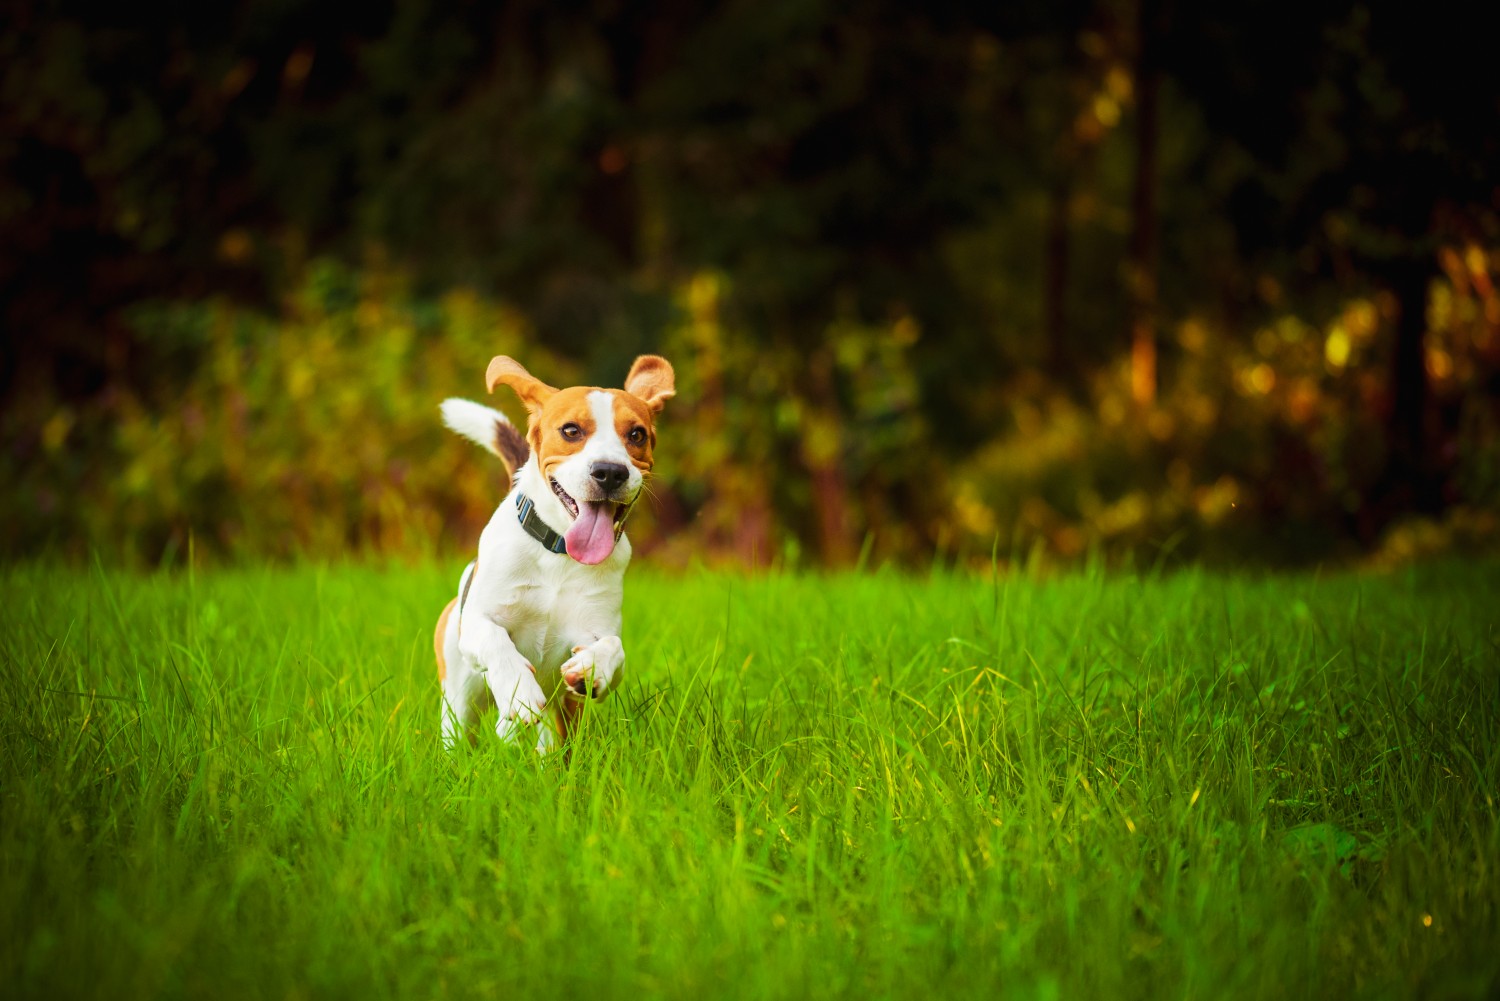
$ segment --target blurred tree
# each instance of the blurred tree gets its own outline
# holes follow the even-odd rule
[[[1500,138],[1491,126],[1500,107],[1500,91],[1478,71],[1493,59],[1485,33],[1462,30],[1470,8],[1454,3],[1373,6],[1324,0],[1313,3],[1274,3],[1235,8],[1184,8],[1181,30],[1173,33],[1171,70],[1193,92],[1217,134],[1251,156],[1259,166],[1230,197],[1240,245],[1250,267],[1268,269],[1307,298],[1331,279],[1347,287],[1368,283],[1391,292],[1396,305],[1386,396],[1386,460],[1379,481],[1369,486],[1378,507],[1377,525],[1407,507],[1434,510],[1443,503],[1443,471],[1433,449],[1426,351],[1429,288],[1437,273],[1437,246],[1444,238],[1492,238],[1500,228],[1494,178],[1500,165]]]
[[[1159,281],[1157,198],[1161,73],[1159,49],[1168,29],[1166,0],[1136,0],[1134,27],[1135,160],[1131,207],[1131,235],[1125,268],[1130,312],[1129,323],[1133,397],[1138,405],[1147,406],[1155,400],[1157,385],[1157,348]]]
[[[579,378],[616,380],[634,353],[674,340],[684,353],[682,414],[716,437],[722,469],[687,462],[661,516],[761,560],[803,545],[829,563],[848,562],[875,533],[917,552],[955,531],[994,535],[1019,498],[960,497],[944,472],[968,461],[1006,466],[1009,435],[1035,451],[1023,466],[1093,464],[1051,483],[1050,513],[1027,509],[1060,551],[1079,544],[1068,518],[1145,525],[1148,494],[1214,511],[1234,479],[1260,477],[1261,518],[1336,521],[1351,504],[1367,542],[1396,513],[1464,498],[1451,442],[1482,451],[1495,415],[1432,405],[1432,283],[1473,284],[1464,309],[1491,309],[1486,251],[1497,243],[1495,88],[1484,33],[1464,30],[1458,5],[1399,8],[1322,0],[1228,8],[1144,0],[1031,0],[998,6],[723,0],[653,4],[381,0],[352,11],[266,0],[211,11],[150,2],[105,10],[63,0],[15,0],[0,40],[0,369],[7,468],[40,510],[98,474],[69,449],[108,445],[121,463],[135,460],[114,430],[150,417],[196,427],[180,400],[211,398],[213,358],[247,358],[314,314],[380,340],[368,319],[397,298],[418,315],[451,291],[513,306],[536,354],[577,359]],[[1314,350],[1324,328],[1367,297],[1389,328],[1384,355],[1329,337],[1326,363]],[[181,304],[212,297],[214,316],[233,314],[223,295],[273,318],[244,324],[243,345],[210,324],[160,321]],[[326,278],[330,262],[412,281],[399,295]],[[1082,449],[1064,430],[1088,425],[1121,454]],[[1384,452],[1367,462],[1371,407],[1381,406]],[[1456,246],[1481,263],[1437,271],[1438,250]],[[453,324],[412,322],[418,337],[453,338]],[[1475,340],[1472,365],[1494,369],[1489,341]],[[1466,460],[1464,483],[1487,483],[1486,462]],[[735,461],[782,474],[736,479]],[[1293,487],[1266,471],[1297,469]]]

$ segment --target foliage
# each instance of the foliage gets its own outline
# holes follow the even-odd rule
[[[1355,299],[1319,329],[1288,314],[1265,326],[1243,349],[1194,319],[1179,327],[1158,400],[1143,411],[1130,398],[1128,370],[1102,370],[1081,394],[1033,373],[1013,380],[983,418],[997,431],[968,452],[954,452],[950,427],[927,414],[920,381],[924,332],[909,314],[878,325],[840,317],[823,333],[826,398],[788,390],[809,383],[809,359],[800,349],[760,345],[743,330],[728,277],[704,272],[682,287],[658,347],[676,362],[680,393],[665,413],[656,485],[631,526],[632,537],[659,562],[731,559],[748,564],[857,557],[916,562],[932,551],[984,565],[990,558],[1072,560],[1091,552],[1111,558],[1303,561],[1354,556],[1353,540],[1377,542],[1372,512],[1384,442],[1370,401],[1381,393],[1380,300]],[[606,352],[594,363],[549,350],[519,312],[471,292],[423,295],[397,270],[374,263],[358,271],[317,261],[274,317],[222,300],[141,307],[131,319],[165,366],[146,396],[126,388],[75,404],[46,397],[4,416],[5,433],[27,449],[0,454],[0,548],[152,562],[182,560],[190,544],[209,555],[337,556],[351,551],[413,556],[470,547],[507,486],[497,461],[442,429],[435,405],[450,394],[484,399],[481,372],[492,353],[512,353],[548,380],[619,385],[632,353]],[[1500,344],[1478,318],[1488,302],[1455,282],[1439,288],[1429,364],[1453,441],[1450,501],[1465,529],[1420,549],[1493,546],[1500,495],[1500,423],[1482,388],[1485,352]],[[521,423],[526,415],[504,392],[489,400]]]
[[[98,12],[57,0],[24,0],[0,40],[0,475],[0,554],[95,550],[172,561],[193,543],[238,556],[363,549],[409,553],[474,534],[482,491],[430,420],[437,397],[467,390],[488,356],[509,349],[553,377],[612,383],[638,352],[672,353],[684,376],[662,478],[655,521],[634,528],[674,556],[850,565],[864,558],[1140,552],[1312,559],[1379,550],[1384,532],[1405,516],[1482,526],[1500,504],[1500,202],[1489,38],[1460,30],[1468,11],[1330,1],[1244,8],[1131,0],[999,5],[718,1],[681,8],[611,3],[367,4],[353,17],[307,3],[243,3],[229,16],[147,3]]]
[[[543,759],[487,741],[450,759],[439,748],[430,629],[457,567],[254,569],[147,576],[41,566],[0,570],[0,974],[17,997],[247,996],[488,997],[517,991],[596,996],[1108,996],[1112,997],[1491,996],[1498,985],[1500,723],[1493,638],[1497,567],[1467,563],[1371,577],[995,577],[632,575],[627,604],[628,686],[591,713],[571,755]]]
[[[370,268],[357,276],[332,263],[314,268],[276,320],[223,303],[143,309],[133,319],[163,352],[191,355],[186,377],[170,388],[158,384],[160,402],[120,393],[86,408],[57,407],[40,431],[40,474],[17,477],[5,500],[6,544],[12,551],[44,538],[66,552],[89,544],[117,556],[171,560],[192,544],[228,554],[339,553],[352,549],[418,553],[447,538],[473,538],[508,486],[498,461],[460,442],[442,428],[436,404],[452,392],[483,396],[483,366],[492,352],[523,351],[519,319],[470,293],[416,301],[391,275]],[[533,346],[527,352],[539,369],[561,379],[574,373]]]
[[[1355,297],[1317,327],[1288,312],[1271,319],[1243,346],[1215,335],[1202,319],[1189,319],[1176,330],[1160,395],[1145,411],[1130,402],[1129,370],[1121,365],[1098,374],[1083,402],[1035,377],[1019,379],[998,422],[1009,428],[957,468],[954,518],[968,531],[971,548],[998,537],[1002,553],[1025,555],[1034,549],[1065,558],[1093,552],[1234,562],[1255,558],[1283,562],[1357,555],[1361,543],[1385,559],[1411,548],[1379,519],[1381,479],[1387,447],[1378,415],[1388,405],[1378,373],[1390,368],[1390,344],[1379,337],[1382,313],[1395,309],[1387,297]],[[1500,454],[1500,416],[1486,390],[1488,358],[1500,341],[1480,317],[1486,307],[1500,314],[1500,300],[1476,299],[1460,267],[1455,281],[1436,283],[1427,360],[1444,437],[1452,443],[1441,461],[1448,469],[1450,515],[1430,519],[1423,552],[1482,550],[1496,543],[1495,457]]]

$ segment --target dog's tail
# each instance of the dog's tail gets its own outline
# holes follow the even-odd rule
[[[512,475],[529,457],[529,447],[522,433],[499,411],[468,400],[450,398],[442,402],[440,409],[447,427],[478,444],[499,457]]]

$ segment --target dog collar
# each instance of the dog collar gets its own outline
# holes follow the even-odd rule
[[[566,554],[566,540],[554,530],[535,512],[535,502],[518,490],[516,503],[519,523],[525,532],[540,543],[549,551],[556,554]],[[623,533],[625,524],[636,502],[632,501],[614,531],[615,542],[618,543]]]
[[[535,504],[529,497],[518,491],[516,503],[520,525],[526,533],[539,542],[549,551],[556,554],[564,554],[566,550],[565,539],[548,526],[535,512]]]

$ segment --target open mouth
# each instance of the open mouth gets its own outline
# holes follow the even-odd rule
[[[613,552],[618,539],[619,529],[627,511],[627,505],[610,500],[578,502],[549,477],[551,488],[574,520],[564,535],[566,550],[569,556],[581,563],[591,565],[601,563]]]
[[[574,520],[578,518],[580,511],[579,503],[561,487],[557,481],[549,477],[549,485]],[[603,501],[585,501],[591,506],[597,506],[612,505],[614,510],[610,520],[612,525],[617,527],[623,521],[627,511],[627,505],[619,502],[607,500]]]
[[[576,519],[579,513],[579,508],[577,502],[565,491],[560,486],[555,479],[548,478],[551,488],[556,495],[567,509],[572,517]]]

